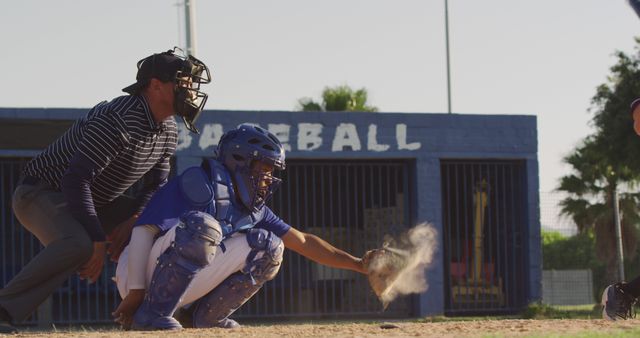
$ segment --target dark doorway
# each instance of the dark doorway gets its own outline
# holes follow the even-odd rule
[[[526,242],[528,225],[526,219],[526,180],[524,161],[476,160],[447,160],[441,162],[443,212],[445,282],[445,313],[451,315],[499,313],[513,313],[525,308],[528,291],[528,284],[526,268]]]

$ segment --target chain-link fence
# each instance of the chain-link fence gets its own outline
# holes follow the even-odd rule
[[[547,231],[555,231],[560,233],[565,236],[572,236],[578,233],[576,225],[570,217],[561,214],[560,202],[567,196],[562,193],[558,192],[540,192],[540,217],[542,230]]]
[[[579,269],[563,270],[552,270],[544,267],[542,285],[543,283],[543,302],[553,305],[570,305],[593,304],[595,300],[594,295],[594,287],[593,272],[589,266],[580,266]],[[540,217],[542,230],[558,232],[565,237],[575,236],[578,232],[577,226],[570,217],[562,214],[560,203],[567,196],[559,192],[540,192]],[[543,266],[551,266],[550,262],[543,262]]]

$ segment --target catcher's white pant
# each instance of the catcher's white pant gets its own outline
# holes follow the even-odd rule
[[[220,247],[217,248],[215,256],[212,262],[201,270],[197,272],[182,298],[178,304],[178,307],[182,307],[193,302],[207,294],[233,273],[237,272],[245,266],[247,257],[251,249],[246,239],[246,235],[241,233],[235,233],[232,237],[224,240],[225,251],[223,252]],[[170,247],[175,238],[175,226],[166,233],[155,241],[148,257],[146,276],[147,289],[151,280],[156,264],[158,258],[166,249]],[[127,281],[127,268],[129,245],[123,251],[119,258],[115,278],[120,295],[123,299],[129,292]],[[262,258],[263,252],[259,252],[254,259]]]

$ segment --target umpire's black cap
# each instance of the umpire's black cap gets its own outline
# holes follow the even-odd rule
[[[135,83],[121,90],[132,95],[138,94],[149,82],[153,77],[163,82],[175,81],[177,72],[182,68],[184,60],[178,57],[171,50],[167,52],[155,54],[141,60],[137,64],[138,70]]]

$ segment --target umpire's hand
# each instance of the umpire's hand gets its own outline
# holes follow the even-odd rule
[[[107,237],[107,240],[110,242],[107,252],[110,256],[110,260],[114,262],[118,261],[119,257],[128,241],[130,237],[132,230],[133,225],[136,221],[139,215],[135,214],[133,216],[119,224]]]
[[[106,249],[106,242],[94,242],[94,248],[92,257],[83,265],[82,265],[78,271],[81,279],[87,279],[90,283],[94,283],[100,275],[103,267]]]

